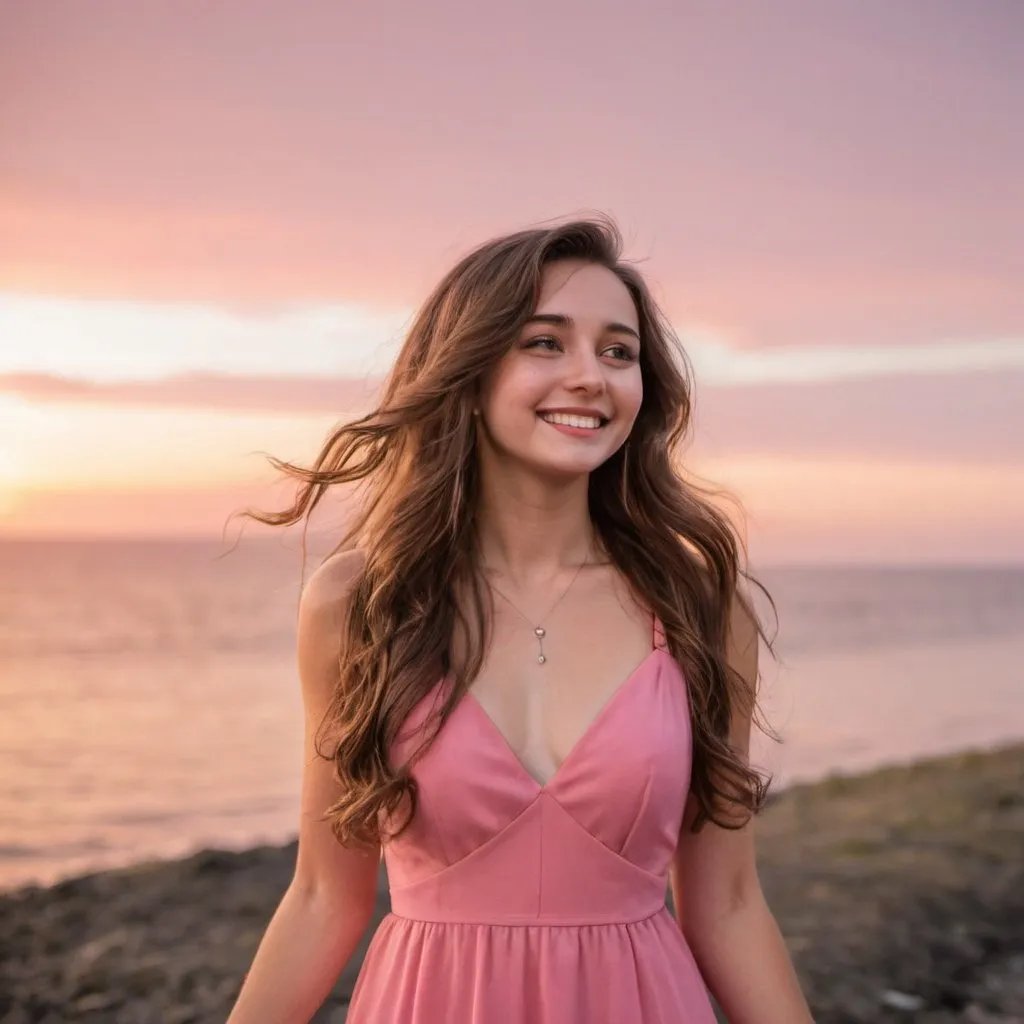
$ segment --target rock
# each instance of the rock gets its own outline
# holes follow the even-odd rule
[[[884,1006],[905,1012],[912,1012],[922,1009],[926,1003],[920,996],[901,992],[894,990],[886,990],[881,997],[881,1002]]]
[[[87,1013],[109,1009],[119,1004],[122,1000],[120,996],[112,992],[94,992],[75,999],[73,1005],[77,1013]]]

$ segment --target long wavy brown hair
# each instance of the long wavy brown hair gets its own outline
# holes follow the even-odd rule
[[[401,833],[416,812],[417,794],[411,767],[429,746],[482,665],[488,632],[488,603],[478,555],[476,520],[479,490],[475,426],[471,411],[482,380],[506,353],[537,306],[545,266],[559,260],[589,261],[612,270],[627,287],[639,313],[643,401],[628,441],[590,475],[589,511],[597,540],[612,563],[663,622],[668,646],[687,678],[693,728],[692,790],[698,805],[694,831],[710,820],[726,828],[740,827],[764,802],[769,782],[729,745],[729,722],[737,705],[759,720],[756,693],[725,661],[730,609],[739,594],[767,647],[773,647],[739,582],[742,576],[770,595],[744,568],[742,539],[713,499],[725,492],[698,484],[681,471],[681,450],[690,428],[693,404],[692,370],[686,353],[635,267],[622,258],[622,240],[614,221],[601,216],[520,231],[493,239],[470,252],[448,273],[418,311],[374,411],[334,430],[308,468],[271,457],[272,464],[297,483],[294,503],[278,513],[248,509],[243,514],[268,525],[287,526],[306,520],[332,486],[359,484],[360,502],[335,551],[358,547],[365,555],[340,638],[336,691],[318,735],[319,755],[333,760],[343,795],[325,814],[340,842],[378,842]],[[412,709],[447,671],[455,676],[432,730],[404,764],[393,766],[388,752]],[[468,639],[465,665],[455,672],[449,653],[456,628]]]

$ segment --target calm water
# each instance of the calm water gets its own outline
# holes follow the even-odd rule
[[[294,831],[299,781],[301,712],[293,651],[299,563],[297,550],[251,540],[220,561],[221,546],[192,543],[0,543],[0,888],[156,856],[176,855],[207,844],[233,847],[288,838]],[[756,744],[756,759],[775,773],[778,783],[1024,736],[1024,569],[829,569],[763,570],[780,611],[779,665],[763,656],[765,707],[784,745]]]

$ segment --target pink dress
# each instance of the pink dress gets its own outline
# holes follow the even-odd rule
[[[655,617],[653,650],[618,688],[547,784],[539,784],[520,762],[486,712],[471,694],[461,701],[431,747],[414,769],[420,798],[415,820],[401,837],[384,846],[392,909],[375,932],[355,986],[346,1022],[356,1024],[714,1024],[715,1017],[701,977],[682,932],[664,905],[669,869],[689,788],[692,734],[683,672],[664,646],[661,624]],[[430,693],[408,719],[414,730],[429,714]],[[405,729],[400,743],[410,742],[412,729]]]

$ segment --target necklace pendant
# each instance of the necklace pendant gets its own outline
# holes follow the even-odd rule
[[[538,625],[533,628],[534,634],[538,641],[539,652],[537,658],[538,664],[542,665],[546,663],[546,658],[543,647],[543,642],[546,632],[544,626]],[[578,577],[584,565],[589,562],[589,555],[577,568],[568,586],[555,603],[545,615],[550,615],[566,595]],[[524,620],[529,621],[528,617],[496,586],[490,584],[492,589],[516,611]]]

